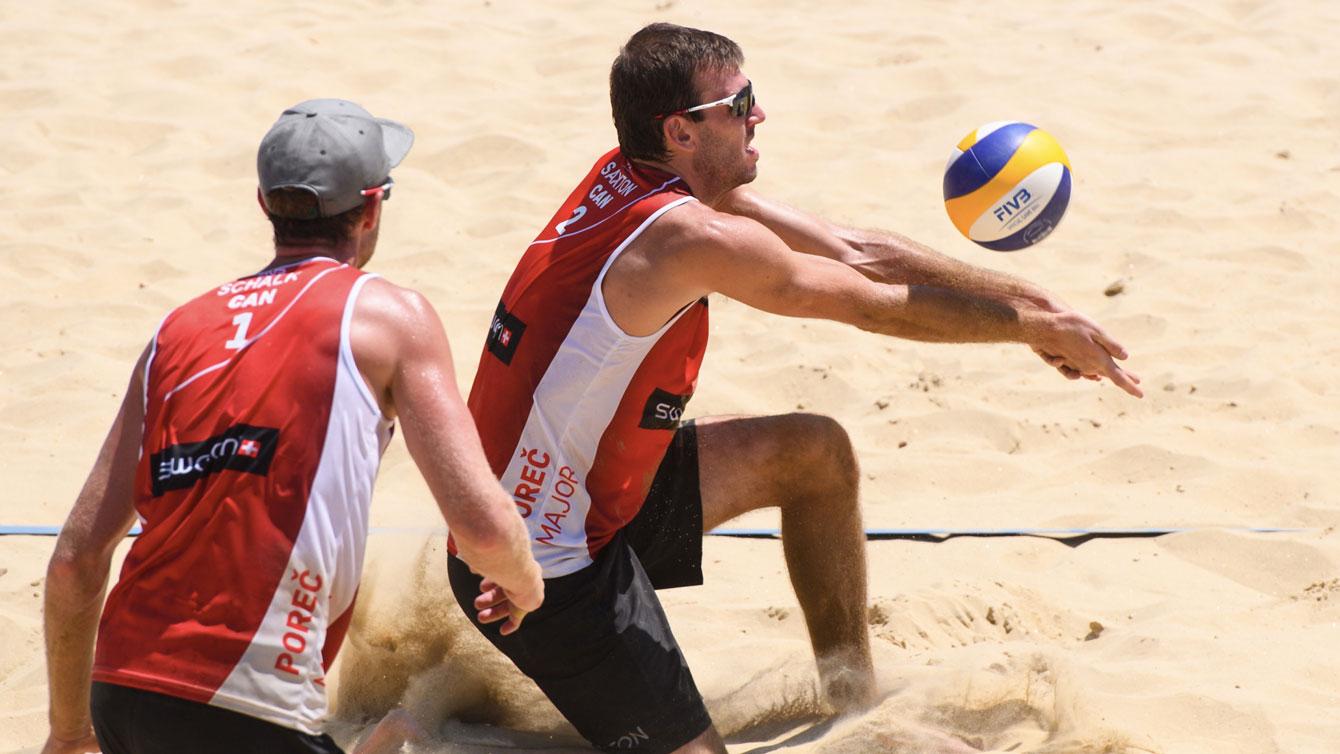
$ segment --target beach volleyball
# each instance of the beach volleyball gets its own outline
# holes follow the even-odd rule
[[[1065,213],[1071,195],[1071,170],[1066,154],[1050,134],[1029,124],[1013,121],[998,121],[977,128],[962,139],[951,152],[944,174],[943,189],[946,210],[953,224],[965,237],[986,248],[997,251],[1014,251],[1034,245],[1049,236]]]

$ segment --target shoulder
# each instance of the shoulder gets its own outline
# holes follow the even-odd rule
[[[721,211],[698,201],[689,201],[675,207],[656,220],[648,230],[647,236],[657,247],[685,251],[699,250],[704,251],[725,250],[758,238],[760,234],[771,235],[765,227],[752,219]]]
[[[349,336],[354,359],[386,416],[393,417],[398,413],[392,387],[398,376],[410,372],[434,373],[450,366],[450,351],[442,324],[434,308],[421,293],[375,276],[366,282],[355,305]]]
[[[364,324],[383,324],[390,326],[406,327],[430,319],[436,320],[437,316],[432,306],[422,294],[415,290],[398,285],[379,276],[370,276],[357,300],[355,310],[355,321]]]
[[[437,312],[424,295],[412,289],[397,285],[379,277],[368,279],[354,306],[350,335],[355,357],[362,363],[365,358],[375,362],[396,362],[411,354],[436,348],[438,340],[445,340],[445,334]]]
[[[640,295],[646,295],[650,279],[675,289],[676,308],[686,301],[709,292],[723,292],[739,284],[741,276],[757,276],[761,270],[785,268],[792,253],[776,234],[754,219],[731,214],[697,202],[689,202],[672,209],[656,220],[629,250],[631,259],[623,269],[641,272],[634,284]]]

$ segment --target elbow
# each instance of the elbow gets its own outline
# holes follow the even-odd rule
[[[99,597],[107,583],[110,571],[110,554],[105,555],[78,548],[65,546],[59,541],[47,568],[47,589],[73,604],[83,604]]]

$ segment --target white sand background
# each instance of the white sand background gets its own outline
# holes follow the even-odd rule
[[[1330,754],[1340,742],[1340,399],[1337,388],[1340,264],[1340,5],[1320,1],[1018,2],[551,2],[70,0],[0,7],[0,317],[0,526],[59,526],[80,486],[122,396],[133,360],[170,306],[268,262],[268,227],[254,202],[254,147],[283,107],[311,97],[343,96],[412,126],[419,140],[401,169],[372,269],[425,293],[444,315],[462,387],[468,386],[499,291],[522,250],[593,160],[614,143],[607,98],[607,69],[623,39],[658,19],[717,30],[739,41],[768,120],[757,128],[763,193],[848,223],[895,229],[965,260],[1035,279],[1104,323],[1127,347],[1148,394],[1136,401],[1108,385],[1066,382],[1020,346],[921,344],[883,339],[836,325],[768,317],[720,297],[713,301],[713,339],[691,415],[818,411],[845,424],[862,459],[866,525],[879,528],[1189,528],[1167,536],[1067,544],[1036,537],[871,542],[870,619],[884,702],[852,720],[819,720],[808,643],[775,540],[708,539],[706,586],[664,594],[673,625],[732,752],[918,751],[902,739],[909,719],[940,728],[988,751],[1195,754]],[[352,745],[389,709],[409,709],[433,734],[413,752],[584,749],[538,693],[473,634],[443,587],[442,545],[435,508],[398,439],[384,461],[359,617],[336,670],[334,734]],[[1041,246],[1011,254],[988,253],[960,237],[943,213],[939,181],[949,149],[973,127],[999,119],[1024,120],[1049,130],[1069,153],[1077,184],[1066,220]],[[0,752],[36,752],[46,734],[46,692],[39,596],[53,537],[0,535]],[[777,518],[760,512],[739,525],[773,527]]]

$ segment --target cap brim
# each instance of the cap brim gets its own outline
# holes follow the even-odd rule
[[[414,141],[414,135],[411,129],[401,123],[386,119],[375,119],[382,129],[383,145],[390,168],[395,167],[403,160],[409,151]]]

